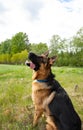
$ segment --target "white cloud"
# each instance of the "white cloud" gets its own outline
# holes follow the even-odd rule
[[[21,31],[26,32],[29,37],[30,42],[36,42],[34,43],[41,42],[49,42],[49,41],[54,34],[58,34],[63,37],[70,37],[74,35],[78,30],[79,28],[83,26],[83,6],[82,8],[83,3],[82,0],[42,0],[13,0],[15,1],[7,0],[0,0],[0,38],[0,42],[7,39],[8,38],[10,38],[15,34]]]
[[[43,2],[40,0],[27,0],[29,1],[25,0],[23,4],[23,6],[26,12],[27,10],[29,12],[31,16],[31,20],[34,20],[38,18],[39,12],[43,6]]]

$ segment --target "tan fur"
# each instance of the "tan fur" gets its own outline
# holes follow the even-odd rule
[[[45,83],[40,83],[35,80],[32,84],[32,97],[33,103],[35,107],[35,110],[34,121],[33,125],[36,125],[38,123],[38,119],[40,119],[37,117],[40,117],[42,114],[44,110],[43,103],[44,101],[50,94],[51,93],[50,88],[47,88]]]
[[[48,107],[48,105],[53,99],[55,95],[55,92],[52,92],[51,94],[51,86],[48,87],[46,83],[43,82],[43,83],[38,82],[36,79],[41,79],[39,80],[44,79],[48,78],[47,77],[50,73],[50,64],[47,68],[46,66],[47,65],[42,63],[39,70],[38,71],[34,71],[33,73],[32,80],[33,78],[32,87],[32,97],[33,103],[35,107],[35,111],[34,115],[33,126],[37,125],[39,118],[42,116],[43,112],[46,118],[47,125],[46,126],[46,130],[57,130],[57,127],[55,125],[54,120],[52,116],[49,115],[51,115],[50,111]]]
[[[36,72],[37,71],[33,71],[33,75],[32,77],[33,81],[35,79],[46,79],[50,72],[50,67],[45,67],[45,66],[42,62],[40,69]]]
[[[48,105],[53,99],[55,95],[55,92],[52,92],[49,97],[46,98],[46,101],[45,99],[43,103],[43,107],[44,107],[46,111],[44,113],[47,119],[46,118],[46,122],[48,123],[46,126],[46,130],[57,130],[57,128],[54,123],[54,120],[52,116],[48,107]]]

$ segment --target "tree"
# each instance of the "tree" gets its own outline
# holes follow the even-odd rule
[[[20,32],[18,33],[14,36],[13,35],[11,42],[12,40],[12,44],[11,48],[12,54],[14,54],[22,51],[28,48],[29,41],[28,38],[29,37],[25,34],[27,33]]]
[[[76,36],[74,36],[72,41],[73,43],[73,47],[74,45],[75,51],[76,53],[80,51],[83,51],[83,27],[80,29],[79,30],[76,34]]]
[[[5,41],[1,43],[0,50],[0,54],[10,54],[11,52],[11,41],[12,40],[9,39],[5,40]]]
[[[50,48],[52,54],[58,53],[60,50],[61,45],[60,47],[61,39],[59,35],[53,35],[51,41],[50,39],[50,44],[49,48]]]
[[[35,53],[39,54],[39,55],[43,53],[48,50],[48,45],[47,47],[46,43],[41,43],[37,44],[31,44],[31,51],[33,51]]]

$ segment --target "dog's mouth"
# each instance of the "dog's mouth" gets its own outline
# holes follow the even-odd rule
[[[41,59],[40,56],[38,56],[35,54],[31,52],[30,52],[28,56],[28,58],[30,61],[29,63],[27,60],[25,64],[31,68],[32,69],[36,71],[38,71],[40,67],[40,63]]]
[[[36,66],[33,62],[29,61],[31,62],[27,61],[24,63],[30,67],[30,68],[34,70],[36,67]]]

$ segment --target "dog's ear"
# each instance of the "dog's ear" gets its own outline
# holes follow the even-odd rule
[[[41,55],[44,55],[42,56],[48,57],[49,53],[49,50],[47,51]]]
[[[54,61],[55,62],[57,58],[57,56],[52,56],[49,61],[49,64],[52,65],[53,65]]]

